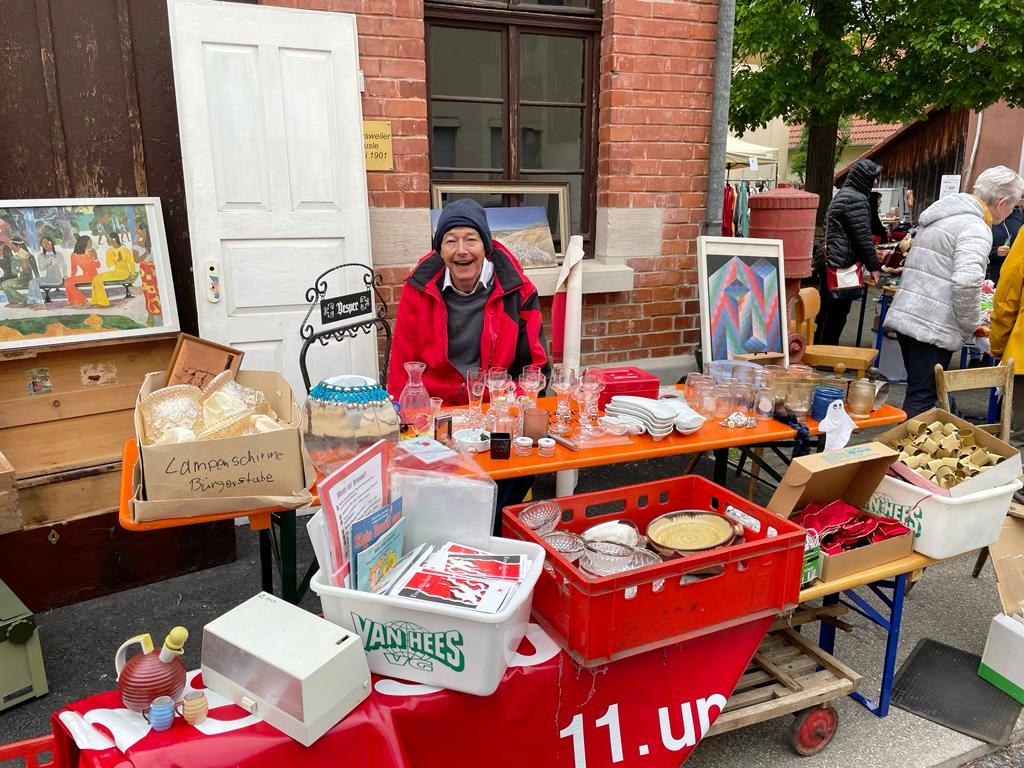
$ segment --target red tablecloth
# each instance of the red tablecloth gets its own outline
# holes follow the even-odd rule
[[[178,718],[170,730],[155,733],[138,714],[123,709],[117,692],[102,693],[73,704],[52,716],[59,765],[122,768],[265,766],[269,768],[343,765],[375,768],[450,768],[486,764],[494,768],[601,768],[614,765],[677,768],[714,721],[772,621],[768,617],[589,670],[578,667],[534,624],[521,651],[493,696],[481,697],[376,678],[370,697],[308,749],[234,705],[212,706],[209,719],[197,729]],[[216,694],[208,692],[212,705],[218,704]],[[199,676],[190,683],[201,688]]]

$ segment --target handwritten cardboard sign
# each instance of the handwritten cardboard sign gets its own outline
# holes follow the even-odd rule
[[[140,446],[145,502],[178,500],[176,517],[224,511],[224,505],[206,505],[205,500],[247,498],[275,501],[250,507],[284,506],[297,507],[310,498],[306,488],[314,476],[302,449],[301,428],[301,413],[284,378],[276,372],[241,371],[236,380],[242,385],[260,389],[285,426],[283,430],[246,436],[177,444]],[[140,399],[164,384],[165,373],[148,374],[140,391]],[[142,435],[141,415],[137,404],[135,416],[137,434]]]

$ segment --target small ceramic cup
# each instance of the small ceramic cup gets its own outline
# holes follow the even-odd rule
[[[175,708],[173,699],[169,696],[164,695],[156,698],[152,701],[150,707],[143,712],[144,717],[150,724],[154,731],[165,731],[171,728],[175,714]]]
[[[184,695],[183,700],[175,706],[175,711],[182,716],[187,723],[194,726],[201,723],[206,719],[208,711],[208,701],[203,691],[190,691]]]

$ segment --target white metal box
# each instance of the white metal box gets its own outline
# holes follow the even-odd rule
[[[364,700],[371,692],[370,672],[360,636],[267,593],[261,593],[206,625],[204,632],[202,655],[202,673],[204,685],[258,716],[305,746],[309,746]]]

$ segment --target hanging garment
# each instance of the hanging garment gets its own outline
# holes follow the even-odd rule
[[[737,193],[736,209],[737,213],[737,220],[736,235],[742,237],[749,237],[749,213],[748,202],[749,192],[747,182],[740,183]]]
[[[733,236],[734,230],[733,217],[735,197],[735,193],[731,185],[726,184],[724,188],[723,199],[722,222],[722,235],[729,237]]]

